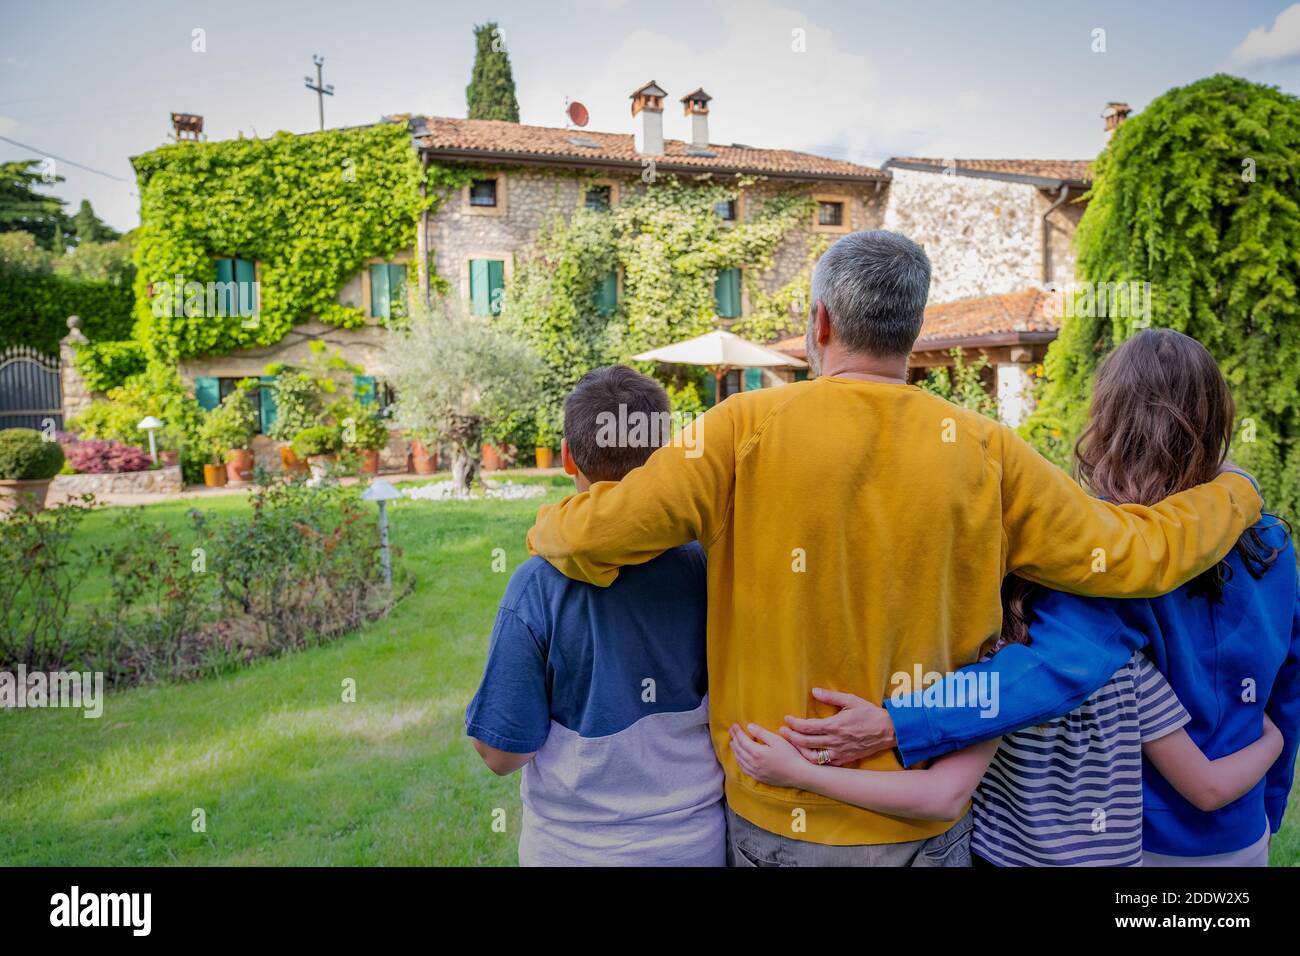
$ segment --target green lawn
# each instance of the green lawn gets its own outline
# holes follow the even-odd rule
[[[197,683],[137,689],[109,696],[102,719],[90,720],[71,710],[0,711],[0,865],[247,864],[513,864],[519,824],[518,777],[499,779],[485,770],[463,737],[462,715],[479,678],[494,610],[509,575],[492,572],[492,550],[504,548],[511,569],[525,558],[523,539],[540,499],[516,502],[398,502],[391,511],[393,539],[418,585],[390,617],[332,644]],[[108,533],[146,533],[149,522],[183,529],[189,502],[150,506],[138,531],[111,530],[108,513],[91,515],[82,533],[98,540]],[[1293,800],[1286,826],[1273,846],[1274,865],[1300,862],[1300,811]],[[92,576],[81,585],[82,601],[103,599],[105,582]],[[204,510],[229,511],[247,507],[240,496],[203,502]],[[558,500],[571,486],[561,479],[536,479],[553,485],[545,500]],[[193,809],[206,811],[206,833],[191,832]],[[356,680],[357,702],[341,702],[344,679]],[[507,832],[493,832],[493,814],[505,809]]]

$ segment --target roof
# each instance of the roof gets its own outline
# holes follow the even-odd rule
[[[976,297],[927,306],[921,332],[913,352],[940,351],[958,347],[989,347],[1047,342],[1055,338],[1060,328],[1060,308],[1052,308],[1053,296],[1043,290],[1030,288],[1019,291],[989,296]],[[770,348],[801,358],[806,358],[804,335],[795,335],[770,343]]]
[[[627,169],[640,171],[647,156],[636,152],[633,135],[526,125],[505,121],[413,116],[411,123],[416,146],[438,159]],[[879,169],[797,151],[710,144],[706,154],[682,140],[665,140],[664,155],[653,157],[660,172],[704,173],[708,172],[739,173],[794,179],[887,182],[890,176]]]
[[[924,323],[914,351],[925,351],[951,348],[969,344],[1002,345],[1051,340],[1060,329],[1060,309],[1048,307],[1055,301],[1050,293],[1036,288],[1028,288],[1014,292],[963,299],[948,303],[929,305],[925,311]]]
[[[884,165],[884,169],[897,168],[940,173],[950,168],[958,175],[1026,183],[1043,188],[1058,187],[1063,184],[1082,187],[1091,183],[1091,160],[977,159],[941,159],[910,157],[892,157]]]

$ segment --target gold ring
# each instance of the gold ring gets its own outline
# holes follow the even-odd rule
[[[831,763],[831,751],[827,748],[822,748],[817,751],[817,763],[820,765],[825,765]]]

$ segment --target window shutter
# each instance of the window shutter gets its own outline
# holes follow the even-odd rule
[[[390,313],[389,273],[386,264],[373,264],[369,267],[370,289],[370,316],[381,318],[390,318]]]
[[[229,283],[234,281],[233,260],[226,258],[216,259],[216,273],[218,282]]]
[[[710,372],[706,377],[704,383],[704,400],[707,408],[717,404],[717,381],[714,375]]]
[[[220,403],[220,383],[217,377],[196,377],[194,381],[196,399],[202,408],[209,411],[217,407]]]
[[[377,399],[375,376],[365,375],[354,375],[354,394],[360,404],[368,406],[374,404]]]
[[[277,410],[272,387],[275,381],[275,376],[263,375],[260,379],[261,385],[259,389],[260,403],[261,430],[263,434],[268,433],[276,418]]]
[[[744,370],[744,390],[748,391],[763,388],[763,373],[761,368],[748,368]]]
[[[609,316],[616,310],[618,297],[618,280],[617,271],[611,270],[598,282],[593,295],[593,306],[597,314],[601,316]]]
[[[470,291],[472,314],[482,316],[491,314],[491,305],[489,283],[489,265],[487,260],[470,260]]]
[[[734,268],[721,270],[718,275],[715,285],[715,302],[717,314],[721,317],[728,318],[739,317],[741,313],[740,278],[740,271]]]
[[[497,315],[501,313],[502,298],[501,294],[504,288],[504,262],[500,260],[488,260],[489,307],[491,315]]]
[[[808,368],[799,368],[794,370],[794,381],[799,382],[808,380]]]
[[[406,302],[405,295],[407,276],[407,266],[403,264],[388,264],[388,271],[390,314],[395,311],[398,315],[404,315]]]
[[[252,261],[236,258],[233,262],[233,268],[236,285],[236,299],[232,313],[243,316],[256,314],[257,309],[255,290],[256,272],[255,265]]]

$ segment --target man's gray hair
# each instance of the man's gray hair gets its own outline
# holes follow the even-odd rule
[[[884,356],[908,355],[922,328],[931,275],[930,261],[921,247],[903,235],[882,230],[853,232],[839,239],[817,260],[812,283],[813,306],[822,301],[828,311],[834,335],[851,351]]]

